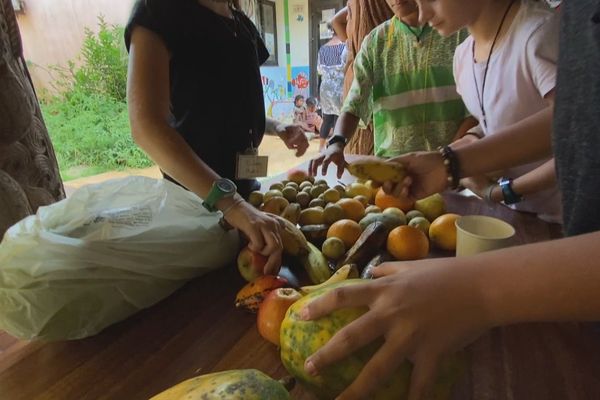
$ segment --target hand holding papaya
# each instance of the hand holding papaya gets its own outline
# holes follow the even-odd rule
[[[404,359],[410,359],[414,364],[410,387],[410,400],[423,399],[435,378],[438,361],[446,354],[457,350],[471,341],[491,325],[483,305],[481,291],[472,283],[476,268],[463,264],[457,265],[456,258],[425,260],[415,263],[384,263],[375,270],[375,276],[379,279],[366,283],[337,288],[309,304],[303,311],[304,319],[317,319],[337,309],[351,307],[368,307],[369,311],[342,329],[327,344],[306,360],[305,369],[309,374],[316,375],[328,365],[343,359],[352,352],[381,337],[385,338],[385,342],[366,365],[357,378],[342,394],[338,399],[353,399],[366,398],[392,375]]]

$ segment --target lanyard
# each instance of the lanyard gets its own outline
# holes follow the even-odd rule
[[[485,107],[484,103],[485,99],[484,95],[488,70],[494,48],[496,44],[497,40],[507,16],[515,1],[516,0],[511,0],[503,16],[493,41],[490,49],[486,63],[482,84],[481,95],[480,93],[475,71],[475,65],[476,61],[475,54],[475,41],[473,41],[472,50],[472,67],[473,77],[477,94],[478,100],[479,105],[481,110],[484,128],[488,129],[487,128],[487,123]]]

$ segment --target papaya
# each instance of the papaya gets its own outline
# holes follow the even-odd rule
[[[337,287],[366,282],[361,279],[352,279],[340,282],[308,294],[293,304],[288,310],[280,329],[281,360],[288,372],[295,377],[298,382],[319,399],[336,399],[340,393],[354,381],[368,360],[372,357],[382,344],[382,340],[376,341],[358,350],[340,361],[329,366],[320,372],[318,376],[312,376],[305,372],[304,367],[305,360],[330,340],[334,334],[367,311],[366,308],[349,308],[337,310],[325,317],[311,321],[303,321],[299,313],[307,304]],[[443,400],[449,398],[454,383],[467,367],[463,353],[444,358],[441,363],[438,376],[429,398],[433,400]],[[412,366],[409,361],[404,361],[387,382],[382,382],[378,390],[368,398],[375,400],[407,400]]]
[[[253,369],[233,370],[208,374],[192,378],[182,382],[154,396],[149,400],[261,400],[265,399],[280,400],[291,400],[288,390],[293,386],[293,381],[276,381],[260,371]]]

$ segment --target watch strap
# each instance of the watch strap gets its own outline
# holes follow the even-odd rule
[[[500,178],[499,185],[502,191],[503,196],[505,204],[509,205],[517,203],[522,200],[522,196],[518,194],[513,190],[512,185],[513,179],[509,178]]]
[[[231,185],[233,189],[231,192],[226,192],[220,189],[217,181],[214,182],[209,192],[204,200],[202,204],[208,211],[213,212],[217,211],[216,203],[223,198],[228,197],[235,195],[237,189],[234,183],[228,180],[227,180]]]
[[[345,146],[347,144],[347,140],[344,136],[340,135],[333,135],[329,140],[327,143],[327,147],[328,147],[336,143],[341,143]]]

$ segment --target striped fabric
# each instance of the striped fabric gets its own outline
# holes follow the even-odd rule
[[[357,116],[366,124],[372,120],[374,125],[375,155],[382,157],[391,157],[414,151],[432,150],[451,141],[463,120],[468,114],[455,87],[452,68],[454,50],[467,35],[464,31],[445,39],[427,26],[424,32],[417,28],[411,28],[421,38],[418,43],[415,35],[400,21],[395,17],[378,27],[366,38],[355,60],[354,69],[355,78],[342,110]]]
[[[319,50],[318,59],[318,64],[321,64],[325,66],[335,66],[343,64],[342,57],[342,53],[345,47],[345,43],[341,43],[336,45],[326,45],[322,46]]]

